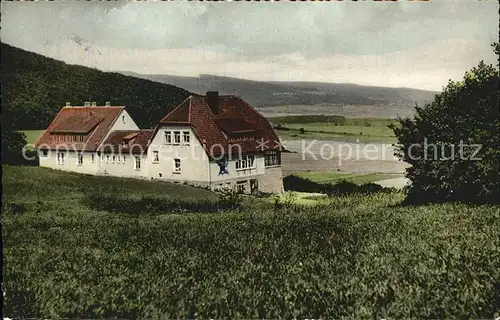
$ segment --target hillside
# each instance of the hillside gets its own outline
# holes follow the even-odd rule
[[[407,88],[397,88],[366,86],[352,84],[311,82],[265,82],[210,75],[201,75],[197,77],[187,77],[167,75],[147,75],[130,72],[121,72],[124,74],[183,87],[192,92],[201,93],[212,90],[217,90],[224,94],[235,94],[239,95],[256,107],[268,107],[292,105],[308,105],[327,104],[350,105],[381,105],[389,107],[394,107],[412,109],[416,103],[421,104],[432,101],[436,92]]]
[[[405,194],[394,192],[326,198],[325,202],[314,206],[292,205],[287,199],[295,199],[288,195],[276,206],[272,199],[246,198],[240,210],[213,212],[174,211],[175,207],[154,213],[155,204],[176,203],[186,205],[218,200],[218,196],[206,190],[166,182],[83,175],[38,167],[4,166],[2,225],[6,235],[3,242],[5,259],[3,289],[3,314],[8,318],[73,319],[129,319],[286,318],[340,319],[419,318],[494,319],[498,310],[500,257],[498,248],[500,214],[496,206],[470,206],[463,204],[439,204],[419,207],[399,205]],[[97,196],[109,200],[97,208],[92,200]]]
[[[113,105],[125,105],[128,111],[140,127],[145,128],[151,127],[169,111],[183,100],[189,96],[190,92],[174,86],[115,73],[104,72],[94,69],[70,64],[1,43],[2,55],[2,73],[1,77],[3,93],[2,110],[2,123],[11,125],[16,129],[45,129],[67,100],[74,105],[83,105],[83,101],[95,101],[102,105],[108,100]]]

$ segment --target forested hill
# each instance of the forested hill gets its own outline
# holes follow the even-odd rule
[[[2,89],[2,125],[12,125],[14,129],[43,129],[47,127],[60,109],[68,101],[75,105],[83,105],[84,101],[95,101],[102,106],[106,101],[110,101],[112,105],[125,105],[128,111],[136,122],[142,128],[148,128],[155,125],[164,115],[191,94],[186,90],[170,85],[137,78],[116,73],[109,73],[86,67],[69,64],[2,43],[1,47]]]

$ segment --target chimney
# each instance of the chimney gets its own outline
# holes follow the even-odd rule
[[[218,91],[210,91],[206,92],[206,99],[207,103],[212,111],[213,114],[216,115],[219,113],[219,98]]]
[[[105,104],[107,106],[111,106],[110,101],[106,101]]]
[[[86,107],[90,106],[90,101],[85,101],[84,104],[85,108]]]
[[[92,101],[92,106],[97,106],[97,105],[96,101]]]
[[[71,103],[70,102],[66,102],[66,106],[71,106]]]

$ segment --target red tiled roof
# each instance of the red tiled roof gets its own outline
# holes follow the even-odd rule
[[[252,124],[248,122],[243,118],[215,118],[216,124],[228,135],[241,133],[252,132],[259,130],[259,128],[257,128]]]
[[[215,116],[210,108],[205,96],[191,96],[161,120],[160,124],[175,124],[179,123],[181,119],[186,123],[191,125],[198,138],[209,155],[216,157],[221,155],[222,147],[225,154],[231,145],[239,145],[243,153],[253,153],[280,149],[279,139],[272,127],[267,120],[252,107],[242,99],[236,96],[231,95],[229,96],[219,96],[219,111]],[[266,142],[263,146],[262,142]]]
[[[104,138],[119,115],[124,108],[123,106],[75,107],[63,107],[49,126],[36,143],[37,147],[52,149],[61,148],[67,148],[71,150],[82,151],[96,151],[103,138]],[[84,142],[59,142],[55,140],[53,134],[70,134],[72,133],[84,135]]]
[[[148,147],[149,147],[149,143],[154,134],[154,130],[117,130],[111,132],[99,149],[99,151],[107,153],[129,153],[138,154],[145,153]]]
[[[86,134],[96,127],[105,117],[98,116],[94,114],[90,115],[81,113],[83,114],[76,114],[72,117],[67,119],[67,120],[56,124],[55,126],[51,128],[50,132],[65,133],[81,133]]]

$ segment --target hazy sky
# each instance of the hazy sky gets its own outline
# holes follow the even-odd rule
[[[434,0],[430,2],[282,2],[189,2],[183,1],[161,2],[66,2],[2,2],[1,37],[3,42],[74,64],[79,64],[106,70],[193,76],[203,73],[261,80],[321,81],[440,90],[450,78],[458,81],[467,70],[482,60],[494,64],[496,58],[489,44],[498,40],[498,1],[444,1]]]

